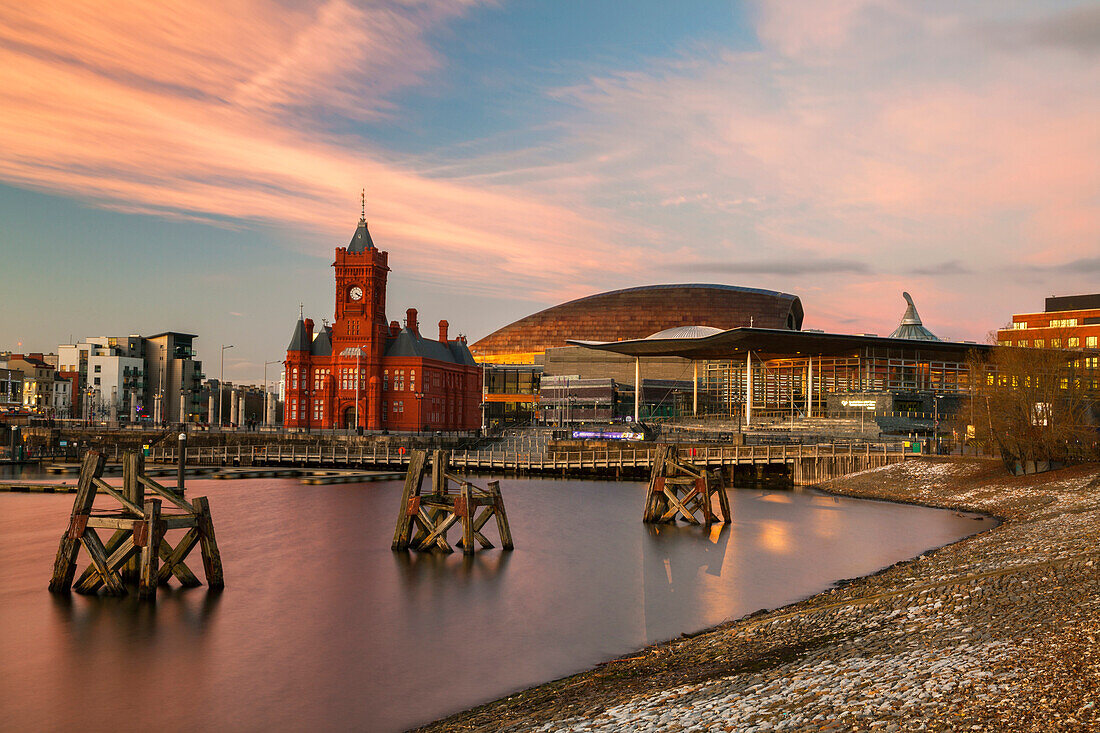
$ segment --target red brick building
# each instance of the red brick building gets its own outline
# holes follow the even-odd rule
[[[999,345],[1025,347],[1083,349],[1100,349],[1100,294],[1070,296],[1050,297],[1045,300],[1045,310],[1041,312],[1014,314],[1010,328],[998,329],[997,340]]]
[[[427,339],[420,334],[416,308],[407,309],[404,328],[396,321],[388,322],[385,311],[389,253],[376,249],[363,216],[348,246],[335,249],[335,322],[316,331],[313,319],[299,319],[287,351],[284,425],[289,428],[349,428],[357,426],[370,430],[409,431],[473,431],[480,427],[481,372],[462,337],[448,339],[448,321],[439,321],[438,339]]]

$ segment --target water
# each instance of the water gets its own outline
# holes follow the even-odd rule
[[[226,590],[220,595],[199,589],[162,591],[155,606],[127,599],[51,596],[46,589],[57,544],[71,509],[72,495],[0,494],[0,729],[231,730],[401,730],[538,683],[563,676],[651,643],[811,595],[839,579],[862,575],[988,527],[988,522],[945,511],[831,497],[813,492],[731,490],[734,524],[726,530],[642,525],[644,483],[507,479],[501,481],[517,550],[480,552],[475,558],[390,552],[400,483],[307,487],[290,480],[189,481],[188,495],[209,497],[225,568]],[[188,563],[202,577],[197,549]]]

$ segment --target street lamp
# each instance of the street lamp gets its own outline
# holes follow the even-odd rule
[[[267,367],[272,364],[283,363],[282,360],[265,361],[264,368],[264,389],[265,399],[263,408],[264,412],[263,424],[267,426],[269,425],[268,418],[268,413],[269,409],[268,404],[269,396],[268,392],[267,371]]]
[[[224,425],[222,403],[224,380],[224,353],[226,349],[233,348],[233,345],[221,345],[220,369],[218,399],[218,424],[220,430]]]

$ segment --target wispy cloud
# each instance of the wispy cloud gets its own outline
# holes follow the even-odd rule
[[[957,259],[933,263],[925,264],[915,267],[910,268],[907,272],[912,275],[936,277],[946,277],[964,275],[972,275],[974,270]]]
[[[618,266],[627,227],[606,224],[596,217],[509,186],[430,178],[357,137],[328,131],[324,119],[390,114],[388,95],[399,87],[416,84],[441,63],[424,39],[427,33],[471,5],[440,0],[374,3],[362,6],[339,0],[295,6],[275,2],[191,3],[185,7],[122,1],[105,7],[73,1],[36,6],[18,3],[0,6],[0,179],[23,186],[63,193],[106,207],[223,224],[261,222],[313,232],[320,255],[351,234],[360,186],[367,185],[375,237],[383,246],[401,253],[404,268],[434,275],[452,289],[513,288],[535,297],[560,293],[559,283]]]
[[[758,261],[713,261],[684,264],[679,269],[692,272],[702,272],[739,275],[765,274],[774,275],[803,275],[811,273],[847,273],[870,274],[871,270],[866,262],[853,260],[828,258],[791,259]]]
[[[944,274],[994,274],[1004,262],[1039,267],[1097,249],[1100,238],[1100,95],[1100,66],[1087,53],[1066,54],[1064,49],[1090,46],[1094,11],[1079,4],[912,2],[908,0],[841,0],[797,5],[763,0],[754,4],[760,48],[746,53],[719,47],[687,50],[681,59],[655,61],[649,68],[605,74],[560,92],[582,109],[571,127],[576,147],[589,151],[590,198],[627,206],[638,219],[660,226],[672,242],[664,250],[690,262],[766,263],[762,268],[713,268],[721,274],[757,274],[739,281],[802,294],[808,313],[846,315],[836,310],[844,302],[866,318],[868,330],[886,330],[899,291],[931,287],[936,294],[921,312],[957,335],[983,333],[1025,299],[1018,289],[996,288],[986,279],[965,290],[935,285]],[[991,19],[1014,18],[1016,34],[1031,41],[1011,46],[981,40]],[[866,262],[866,269],[812,267],[814,259]],[[1092,288],[1082,268],[1065,287]],[[752,207],[729,207],[728,201],[756,201]]]

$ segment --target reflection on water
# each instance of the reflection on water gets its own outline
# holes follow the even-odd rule
[[[166,730],[399,730],[585,667],[645,645],[819,592],[836,579],[862,575],[989,526],[950,512],[829,497],[811,492],[731,491],[734,521],[730,526],[642,525],[643,484],[502,478],[517,550],[480,552],[474,557],[389,551],[401,483],[305,487],[288,480],[217,481],[193,479],[190,496],[209,495],[225,566],[227,590],[215,595],[204,588],[162,591],[156,604],[101,597],[58,598],[45,591],[58,538],[71,509],[71,496],[0,494],[0,726],[16,730],[69,728],[109,720],[118,731],[155,727]],[[141,701],[165,700],[149,718],[135,715]]]

